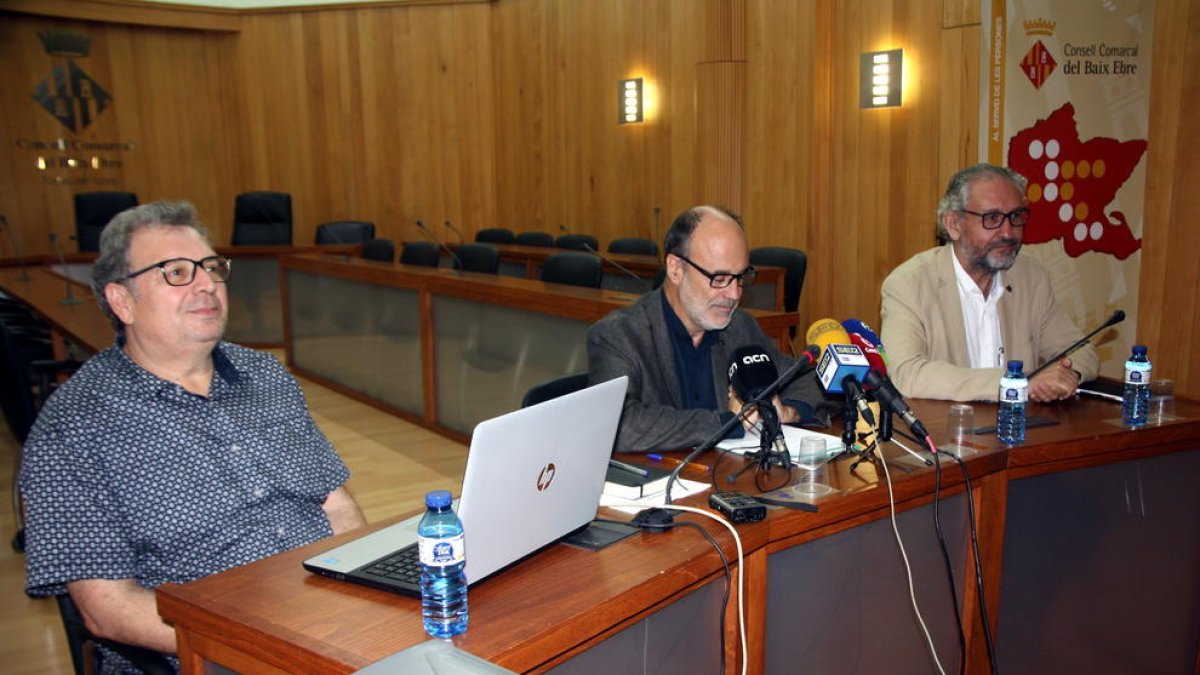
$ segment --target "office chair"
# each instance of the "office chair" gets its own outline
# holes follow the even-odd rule
[[[475,236],[475,242],[499,244],[512,244],[516,243],[516,237],[510,229],[504,228],[485,228],[477,232]]]
[[[566,376],[538,384],[528,390],[522,401],[522,408],[528,407],[584,389],[588,386],[589,378],[588,373],[581,373]]]
[[[378,238],[370,238],[364,242],[360,256],[365,259],[391,263],[395,261],[395,248],[394,244],[390,239]]]
[[[436,243],[428,241],[404,242],[403,244],[400,259],[401,264],[418,265],[433,267],[438,267],[440,258],[440,248]]]
[[[761,247],[750,250],[750,261],[752,265],[782,267],[786,269],[784,288],[784,311],[796,313],[806,272],[806,255],[802,250],[786,247]]]
[[[598,250],[598,240],[593,236],[585,234],[565,234],[558,237],[555,242],[555,247],[568,249],[585,250],[589,247],[594,251]]]
[[[68,593],[56,596],[76,675],[85,675],[93,672],[96,665],[95,646],[100,644],[123,657],[147,675],[173,675],[175,670],[163,654],[149,649],[98,638],[91,634],[84,622],[82,615]]]
[[[324,223],[318,226],[315,236],[315,244],[362,244],[375,237],[375,226],[372,222],[352,220],[343,220]]]
[[[546,282],[564,284],[593,288],[600,288],[603,275],[602,262],[595,254],[583,252],[570,251],[558,253],[548,256],[541,266],[541,280]]]
[[[517,234],[515,243],[519,245],[545,247],[554,247],[554,238],[550,233],[538,231],[530,231]]]
[[[656,256],[659,250],[658,245],[650,239],[634,237],[613,239],[608,246],[607,252],[612,253],[628,254],[651,255]]]
[[[94,252],[99,250],[100,234],[111,219],[120,212],[139,204],[136,194],[131,192],[107,191],[76,193],[74,199],[76,234],[76,240],[79,252]]]
[[[293,225],[291,196],[287,193],[281,192],[259,191],[236,195],[232,242],[233,246],[291,245]]]
[[[468,243],[460,246],[457,252],[457,258],[454,264],[456,269],[463,269],[467,271],[498,274],[500,259],[499,251],[496,247],[486,243]]]

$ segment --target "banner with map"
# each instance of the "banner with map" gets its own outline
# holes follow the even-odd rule
[[[1098,326],[1118,307],[1127,313],[1126,323],[1096,337],[1104,375],[1121,376],[1123,364],[1136,337],[1138,286],[1142,232],[1153,36],[1154,0],[983,0],[981,14],[983,37],[980,155],[983,161],[1009,166],[1027,178],[1031,219],[1025,229],[1023,255],[1034,255],[1052,276],[1060,304],[1083,331]]]

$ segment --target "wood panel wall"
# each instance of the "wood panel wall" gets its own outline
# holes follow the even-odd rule
[[[445,219],[468,234],[488,226],[594,233],[603,243],[620,235],[659,238],[677,211],[700,202],[724,203],[742,211],[752,245],[788,245],[808,250],[811,262],[801,305],[802,326],[824,316],[877,318],[879,282],[894,265],[934,243],[933,208],[951,172],[974,161],[979,93],[980,12],[974,0],[496,0],[490,3],[405,4],[217,14],[176,10],[137,21],[139,4],[129,2],[114,22],[98,21],[97,1],[0,0],[0,208],[35,252],[48,252],[47,232],[65,231],[72,218],[69,187],[40,184],[15,138],[62,136],[58,123],[29,103],[28,93],[49,68],[35,33],[46,28],[75,28],[93,35],[93,52],[82,65],[113,92],[117,102],[87,135],[135,141],[139,147],[120,171],[120,183],[145,199],[187,196],[199,206],[221,241],[228,241],[233,195],[248,189],[286,189],[295,199],[297,242],[311,241],[317,223],[338,218],[373,219],[383,237],[417,240],[417,217],[453,240]],[[1199,330],[1196,184],[1200,138],[1191,110],[1200,104],[1200,0],[1158,0],[1146,216],[1138,337],[1154,346],[1159,374],[1175,377],[1180,392],[1200,396],[1200,358],[1191,338]],[[862,50],[904,47],[908,82],[902,109],[868,111],[857,109],[857,56]],[[645,76],[650,107],[644,125],[616,124],[616,81]]]

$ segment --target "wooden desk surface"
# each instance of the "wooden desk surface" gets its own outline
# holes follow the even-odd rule
[[[0,289],[34,309],[58,332],[80,346],[93,352],[105,349],[113,343],[114,330],[97,303],[89,286],[69,281],[64,277],[54,273],[49,267],[38,266],[26,268],[0,268]],[[72,289],[72,296],[81,301],[75,304],[64,304],[60,301],[66,297],[66,288],[69,283]],[[28,273],[29,281],[22,280],[23,273]]]

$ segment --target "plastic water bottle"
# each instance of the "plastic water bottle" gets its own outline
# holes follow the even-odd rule
[[[452,501],[449,491],[440,490],[428,492],[425,499],[427,510],[418,525],[418,543],[421,568],[420,586],[424,629],[429,635],[439,638],[451,637],[464,632],[468,625],[468,612],[467,583],[464,571],[465,565],[464,533],[462,523],[451,507]]]
[[[1150,395],[1151,364],[1147,356],[1147,347],[1143,345],[1134,345],[1130,357],[1125,364],[1125,381],[1122,402],[1122,423],[1127,426],[1144,426],[1148,420],[1149,401]]]
[[[1026,422],[1026,406],[1028,395],[1028,381],[1023,372],[1023,362],[1019,360],[1010,360],[1007,364],[1007,370],[1001,379],[999,389],[999,409],[996,427],[999,440],[1010,445],[1023,443],[1025,438]]]

